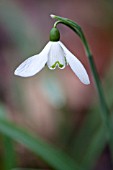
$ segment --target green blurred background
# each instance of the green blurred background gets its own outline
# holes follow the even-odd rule
[[[49,147],[54,146],[73,159],[73,160],[80,168],[96,170],[113,170],[112,159],[113,152],[106,143],[105,133],[101,116],[101,112],[98,99],[87,59],[81,43],[77,36],[71,31],[63,25],[58,25],[61,35],[61,40],[84,64],[90,76],[91,85],[86,86],[81,84],[69,67],[62,70],[57,69],[51,72],[46,66],[39,74],[30,78],[22,78],[14,76],[14,71],[19,64],[24,60],[29,57],[40,52],[49,40],[49,32],[54,24],[54,20],[50,18],[50,14],[54,14],[71,19],[78,23],[84,31],[91,48],[100,78],[101,78],[107,102],[112,114],[113,108],[113,68],[112,70],[113,62],[112,58],[113,56],[113,0],[78,0],[61,0],[54,1],[50,0],[31,0],[0,0],[0,130],[1,134],[0,139],[0,170],[7,170],[19,167],[19,168],[54,169],[59,169],[57,160],[58,156],[55,158],[47,154],[48,160],[45,156],[47,152],[43,151],[43,145],[39,146],[40,150],[35,151],[35,146],[32,148],[33,142],[26,142],[31,138],[16,128],[16,126],[26,129],[27,133],[36,135],[40,141],[40,138],[44,140],[44,144],[49,143]],[[56,162],[57,165],[52,166],[52,162]],[[62,164],[60,170],[65,170]],[[68,159],[64,159],[64,163],[65,165]],[[44,156],[39,156],[43,153]],[[50,149],[48,148],[48,153]]]

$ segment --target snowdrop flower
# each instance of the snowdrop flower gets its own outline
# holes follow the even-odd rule
[[[40,53],[33,56],[27,59],[15,70],[14,74],[23,77],[29,77],[34,75],[40,71],[42,70],[46,63],[48,65],[49,69],[53,70],[54,69],[57,67],[61,69],[63,69],[69,64],[71,68],[76,75],[80,80],[82,83],[86,84],[90,84],[89,78],[87,73],[84,67],[80,61],[71,53],[59,39],[60,39],[60,34],[58,29],[53,27],[50,33],[50,40],[44,48]]]

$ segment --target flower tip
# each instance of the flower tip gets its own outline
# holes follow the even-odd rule
[[[17,76],[24,77],[28,77],[22,74],[16,69],[14,72],[14,75]]]
[[[18,75],[17,70],[17,68],[14,72],[14,75]]]
[[[18,72],[18,68],[16,68],[15,72],[14,70],[14,75],[19,76],[21,76],[19,70]]]
[[[51,18],[55,18],[55,15],[51,14],[50,16]]]
[[[89,77],[88,80],[85,82],[84,83],[85,85],[89,85],[90,83]]]

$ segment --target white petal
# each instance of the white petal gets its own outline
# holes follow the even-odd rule
[[[66,48],[62,42],[59,42],[59,43],[62,47],[63,48],[66,55],[67,62],[68,62],[70,66],[73,71],[81,81],[83,83],[88,85],[89,83],[90,85],[90,81],[87,73],[84,67],[80,61]]]
[[[31,57],[27,59],[15,70],[14,74],[22,77],[29,77],[34,75],[40,71],[45,65],[48,59],[48,53],[50,49],[51,43],[52,42],[48,42],[47,44],[41,52],[41,53],[38,54]]]
[[[58,41],[56,42],[52,42],[52,44],[50,48],[50,51],[49,51],[47,64],[50,69],[55,69],[57,65],[60,69],[63,69],[65,67],[66,63],[65,54],[62,48],[58,42],[60,42]]]

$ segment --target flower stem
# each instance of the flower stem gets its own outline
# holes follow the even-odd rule
[[[93,57],[90,51],[88,44],[82,31],[81,29],[81,36],[82,42],[83,42],[87,57],[89,61],[90,66],[92,73],[95,83],[95,84],[97,91],[100,102],[101,108],[103,112],[102,116],[104,121],[105,121],[107,126],[108,126],[109,110],[107,104],[105,100],[104,94],[101,83],[96,67],[95,63],[93,59]]]
[[[61,23],[67,26],[73,30],[80,38],[82,42],[85,49],[86,55],[89,61],[90,66],[91,70],[95,83],[95,84],[97,91],[100,103],[100,104],[102,111],[101,118],[102,116],[103,121],[106,134],[107,142],[109,142],[110,147],[112,152],[112,161],[113,159],[113,145],[112,147],[113,141],[113,135],[112,122],[110,118],[110,113],[105,99],[101,83],[96,67],[95,63],[93,59],[93,57],[90,50],[88,43],[80,26],[76,23],[71,20],[57,16],[56,17],[55,14],[53,18],[57,19],[56,23],[53,25],[57,26],[57,24]]]
[[[95,63],[93,59],[93,57],[90,51],[88,44],[82,31],[81,29],[81,38],[82,42],[83,42],[87,57],[89,61],[90,66],[92,73],[95,83],[95,84],[97,91],[100,102],[101,110],[102,110],[101,115],[101,116],[103,120],[105,131],[107,141],[109,145],[111,152],[112,162],[113,164],[113,130],[111,117],[110,112],[105,99],[103,89],[101,83],[96,67]]]

